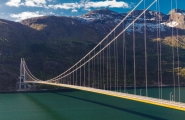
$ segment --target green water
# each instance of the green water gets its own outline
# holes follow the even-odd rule
[[[123,99],[104,95],[89,92],[74,90],[64,90],[62,91],[45,92],[29,93],[18,93],[0,94],[0,120],[185,120],[185,112],[180,111],[161,107],[147,104]],[[163,88],[164,97],[169,100],[169,94],[174,90],[171,88]],[[158,89],[152,87],[149,91],[149,95],[153,93],[153,97],[157,97]],[[181,97],[182,101],[185,101],[185,88],[182,88],[181,91],[182,96]],[[127,89],[129,93],[134,91],[131,89]],[[141,91],[143,96],[145,91],[143,88]],[[136,94],[140,94],[140,89],[138,89]]]

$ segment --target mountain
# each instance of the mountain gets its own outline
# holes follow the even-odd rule
[[[27,64],[32,73],[37,77],[43,79],[47,79],[56,76],[64,71],[76,62],[95,46],[105,36],[128,14],[126,13],[119,13],[106,9],[97,10],[91,11],[83,15],[77,17],[57,16],[46,16],[27,19],[20,22],[21,23],[0,19],[0,81],[1,79],[0,91],[11,91],[15,90],[16,82],[18,80],[20,59],[25,58]],[[177,31],[178,30],[180,46],[179,48],[180,56],[181,76],[182,82],[180,83],[184,84],[185,72],[185,35],[185,23],[184,16],[185,18],[184,10],[176,9],[172,9],[168,15],[154,11],[147,10],[145,14],[145,20],[143,15],[134,23],[134,27],[136,36],[136,58],[144,57],[144,42],[143,40],[144,26],[146,26],[147,37],[148,67],[149,84],[154,85],[157,78],[157,59],[156,50],[157,46],[156,38],[158,29],[160,28],[162,46],[163,60],[163,64],[164,84],[173,84],[167,81],[172,78],[172,72],[168,69],[171,69],[172,53],[172,46],[176,44],[177,42],[172,43],[171,40],[174,39]],[[127,72],[128,80],[132,80],[133,73],[132,72],[133,67],[132,38],[132,32],[133,26],[131,26],[126,30],[127,42],[127,47],[128,57],[127,55],[128,68]],[[116,30],[116,35],[125,27],[131,23],[133,19],[143,12],[143,10],[135,10],[124,22],[124,24]],[[144,85],[142,81],[144,78],[140,75],[144,73],[143,63],[144,65],[144,59],[142,59],[137,61],[137,77],[139,85]],[[173,31],[174,37],[171,37],[171,35]],[[177,62],[177,58],[175,56],[175,62]],[[122,56],[120,51],[120,56]],[[177,78],[177,71],[176,76]]]
[[[185,29],[185,10],[178,9],[175,9],[171,10],[169,14],[170,16],[169,20],[173,22],[173,24],[174,24],[178,25],[176,27],[178,28]]]

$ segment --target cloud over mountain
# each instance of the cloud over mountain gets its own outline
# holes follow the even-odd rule
[[[82,0],[78,2],[65,2],[61,4],[52,4],[48,3],[53,1],[51,0],[47,0],[49,1],[43,0],[9,0],[6,4],[7,6],[16,7],[24,6],[29,7],[40,7],[56,9],[68,9],[66,10],[70,9],[74,10],[75,9],[81,9],[98,8],[104,7],[117,8],[127,8],[129,7],[128,3],[120,1],[113,0],[99,1],[95,1],[97,2],[93,1],[93,2],[89,0]]]
[[[6,5],[14,7],[24,6],[31,7],[44,7],[42,6],[46,5],[46,0],[21,0],[23,1],[19,0],[9,0],[6,4]]]
[[[20,21],[25,19],[34,17],[38,17],[46,15],[46,13],[40,12],[39,11],[33,12],[25,11],[27,12],[23,12],[18,14],[11,14],[9,15],[13,18],[14,18],[18,19],[15,21]]]

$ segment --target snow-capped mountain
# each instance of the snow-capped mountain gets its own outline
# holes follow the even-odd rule
[[[84,38],[85,37],[84,33],[88,31],[95,32],[92,34],[95,34],[101,38],[107,34],[121,21],[126,17],[128,13],[119,13],[112,11],[108,9],[99,9],[101,10],[97,10],[91,11],[83,15],[75,17],[59,16],[46,16],[34,18],[32,18],[21,21],[21,24],[25,25],[37,30],[41,30],[46,32],[47,34],[44,36],[51,36],[49,37],[56,36],[57,31],[51,31],[50,29],[56,30],[60,28],[61,29],[63,29],[63,34],[57,34],[58,38],[62,38],[68,36],[73,35]],[[127,34],[131,34],[133,31],[133,27],[136,34],[140,34],[144,33],[145,27],[148,34],[147,35],[151,37],[155,37],[159,29],[162,36],[168,35],[172,34],[171,33],[172,28],[179,28],[179,31],[184,31],[185,27],[185,11],[183,10],[177,9],[173,9],[167,15],[160,12],[148,10],[141,17],[137,19],[133,25],[129,27],[126,31]],[[117,33],[122,30],[123,30],[123,27],[126,27],[136,18],[144,11],[142,10],[135,10],[125,19],[123,23],[116,31]],[[98,41],[98,37],[97,40],[94,41]]]
[[[136,32],[141,33],[143,33],[144,29],[144,26],[146,26],[147,32],[154,32],[158,30],[159,29],[162,31],[160,32],[170,31],[168,30],[172,27],[178,28],[185,29],[185,22],[184,24],[185,18],[185,11],[183,10],[178,9],[174,9],[170,11],[168,15],[159,12],[148,10],[147,10],[145,14],[145,19],[144,17],[144,13],[134,24],[134,28]],[[111,29],[123,19],[127,14],[128,13],[117,13],[113,11],[106,9],[100,9],[102,10],[97,10],[89,12],[86,14],[77,17],[82,23],[83,24],[94,26],[96,29],[100,29],[99,26],[101,26],[105,28],[107,27],[110,29]],[[127,26],[144,11],[142,10],[136,10],[124,21],[124,25],[125,27]],[[130,26],[127,30],[128,33],[132,32],[133,26]]]

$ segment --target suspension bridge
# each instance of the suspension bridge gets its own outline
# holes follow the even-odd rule
[[[148,77],[147,46],[146,20],[145,12],[152,6],[156,4],[156,10],[160,11],[159,2],[155,0],[150,4],[146,7],[144,0],[141,0],[120,22],[113,30],[109,33],[90,51],[82,58],[67,70],[61,74],[51,79],[47,80],[41,80],[37,78],[32,74],[28,68],[24,59],[21,59],[20,70],[20,81],[19,88],[21,89],[24,83],[29,83],[50,85],[63,87],[81,90],[103,94],[122,98],[136,101],[151,104],[174,109],[179,110],[185,111],[185,103],[181,102],[180,90],[181,90],[179,74],[176,82],[175,78],[174,65],[175,64],[174,59],[175,54],[174,51],[174,46],[172,46],[173,58],[173,77],[172,82],[174,87],[174,98],[171,98],[171,92],[170,95],[170,100],[163,99],[163,85],[164,87],[162,76],[162,52],[161,48],[162,44],[160,36],[161,30],[161,20],[156,19],[156,46],[157,68],[158,74],[157,79],[158,94],[159,98],[155,98],[149,97],[148,89],[149,83]],[[136,47],[135,28],[134,23],[143,16],[144,24],[143,34],[144,46],[144,72],[144,79],[142,85],[144,85],[146,90],[145,96],[137,95],[136,91],[138,82],[137,83],[136,64]],[[133,53],[132,51],[133,59],[133,79],[131,83],[130,80],[127,80],[127,73],[128,69],[127,60],[128,55],[127,50],[127,42],[126,31],[128,28],[132,28],[132,35]],[[129,17],[133,15],[133,11],[140,5],[144,5],[144,10],[138,16],[133,18],[132,22],[126,25],[125,21]],[[177,61],[178,70],[177,68],[178,74],[179,72],[179,66],[180,68],[179,59],[178,44],[176,45],[177,56],[178,62]],[[133,94],[127,93],[127,88],[132,86],[134,90]],[[176,42],[178,42],[178,28],[175,36],[174,36],[172,32],[172,37],[176,38]],[[175,100],[175,96],[178,96],[178,100],[179,101]],[[175,94],[178,90],[178,95]],[[122,49],[120,51],[120,44]],[[117,30],[121,28],[121,31]],[[174,41],[172,39],[172,44]],[[160,12],[157,13],[160,14]],[[119,55],[122,54],[122,56]]]

